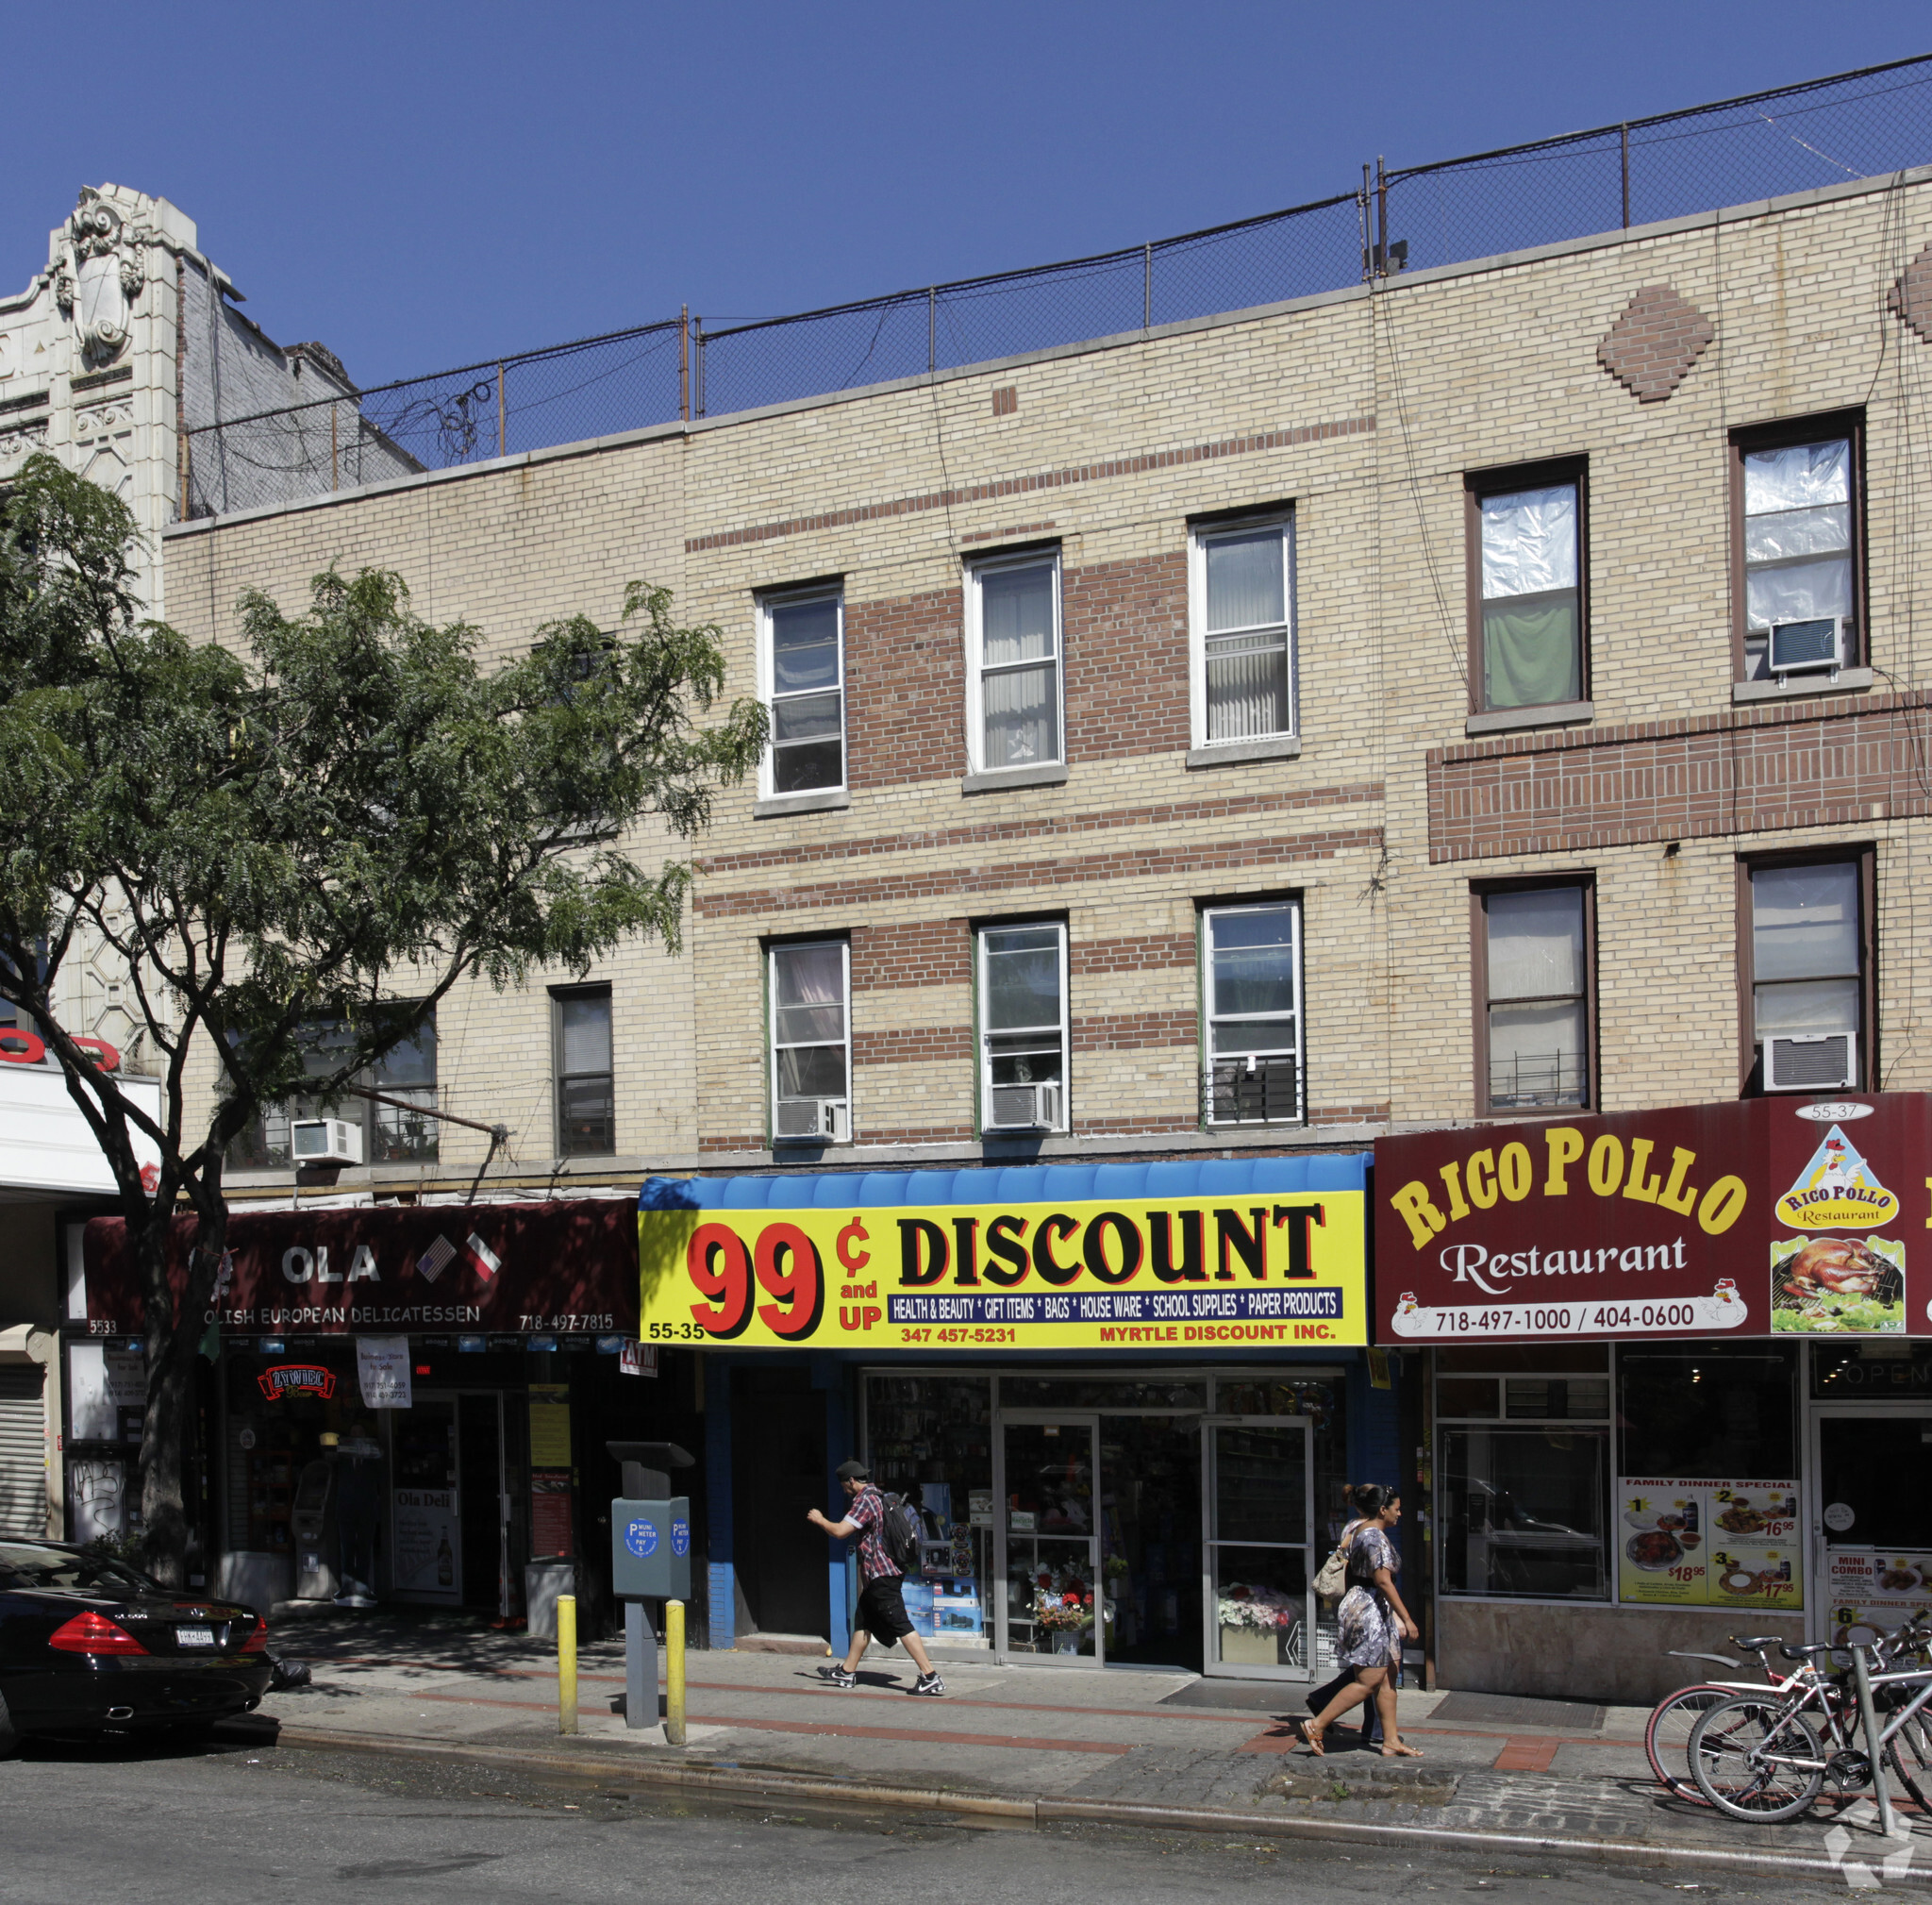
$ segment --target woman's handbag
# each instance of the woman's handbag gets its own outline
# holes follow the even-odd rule
[[[1348,1587],[1347,1558],[1353,1544],[1353,1529],[1336,1548],[1315,1576],[1313,1584],[1318,1596],[1326,1601],[1340,1600]]]

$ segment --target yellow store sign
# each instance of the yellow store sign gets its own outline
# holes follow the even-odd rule
[[[720,1188],[737,1181],[779,1194],[812,1180],[653,1180],[640,1212],[642,1340],[693,1345],[989,1350],[1249,1348],[1365,1345],[1368,1337],[1362,1160],[1324,1158],[1218,1166],[1244,1179],[1218,1195],[1213,1165],[1167,1168],[1198,1178],[1205,1195],[976,1203],[867,1203],[726,1208]],[[972,1179],[1065,1178],[1085,1186],[1099,1174],[1091,1170],[957,1173]],[[856,1191],[899,1180],[899,1173],[836,1179]],[[1347,1181],[1301,1188],[1309,1177]]]

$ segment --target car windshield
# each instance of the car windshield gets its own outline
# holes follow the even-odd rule
[[[108,1589],[151,1591],[155,1584],[133,1568],[103,1555],[46,1546],[0,1540],[0,1588]]]

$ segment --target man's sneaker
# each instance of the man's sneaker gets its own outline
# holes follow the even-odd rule
[[[856,1674],[847,1670],[841,1662],[819,1666],[817,1671],[820,1678],[836,1687],[848,1690],[857,1687]]]
[[[946,1691],[944,1680],[937,1671],[920,1676],[912,1691],[917,1695],[935,1696],[943,1696]]]

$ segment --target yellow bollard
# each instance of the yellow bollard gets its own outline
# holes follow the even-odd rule
[[[578,1731],[577,1684],[576,1604],[575,1596],[560,1596],[557,1603],[558,1667],[558,1696],[559,1734],[574,1735]]]
[[[671,1746],[686,1745],[685,1606],[682,1601],[672,1599],[665,1604],[665,1635],[667,1654],[667,1697],[665,1724],[665,1740]]]

